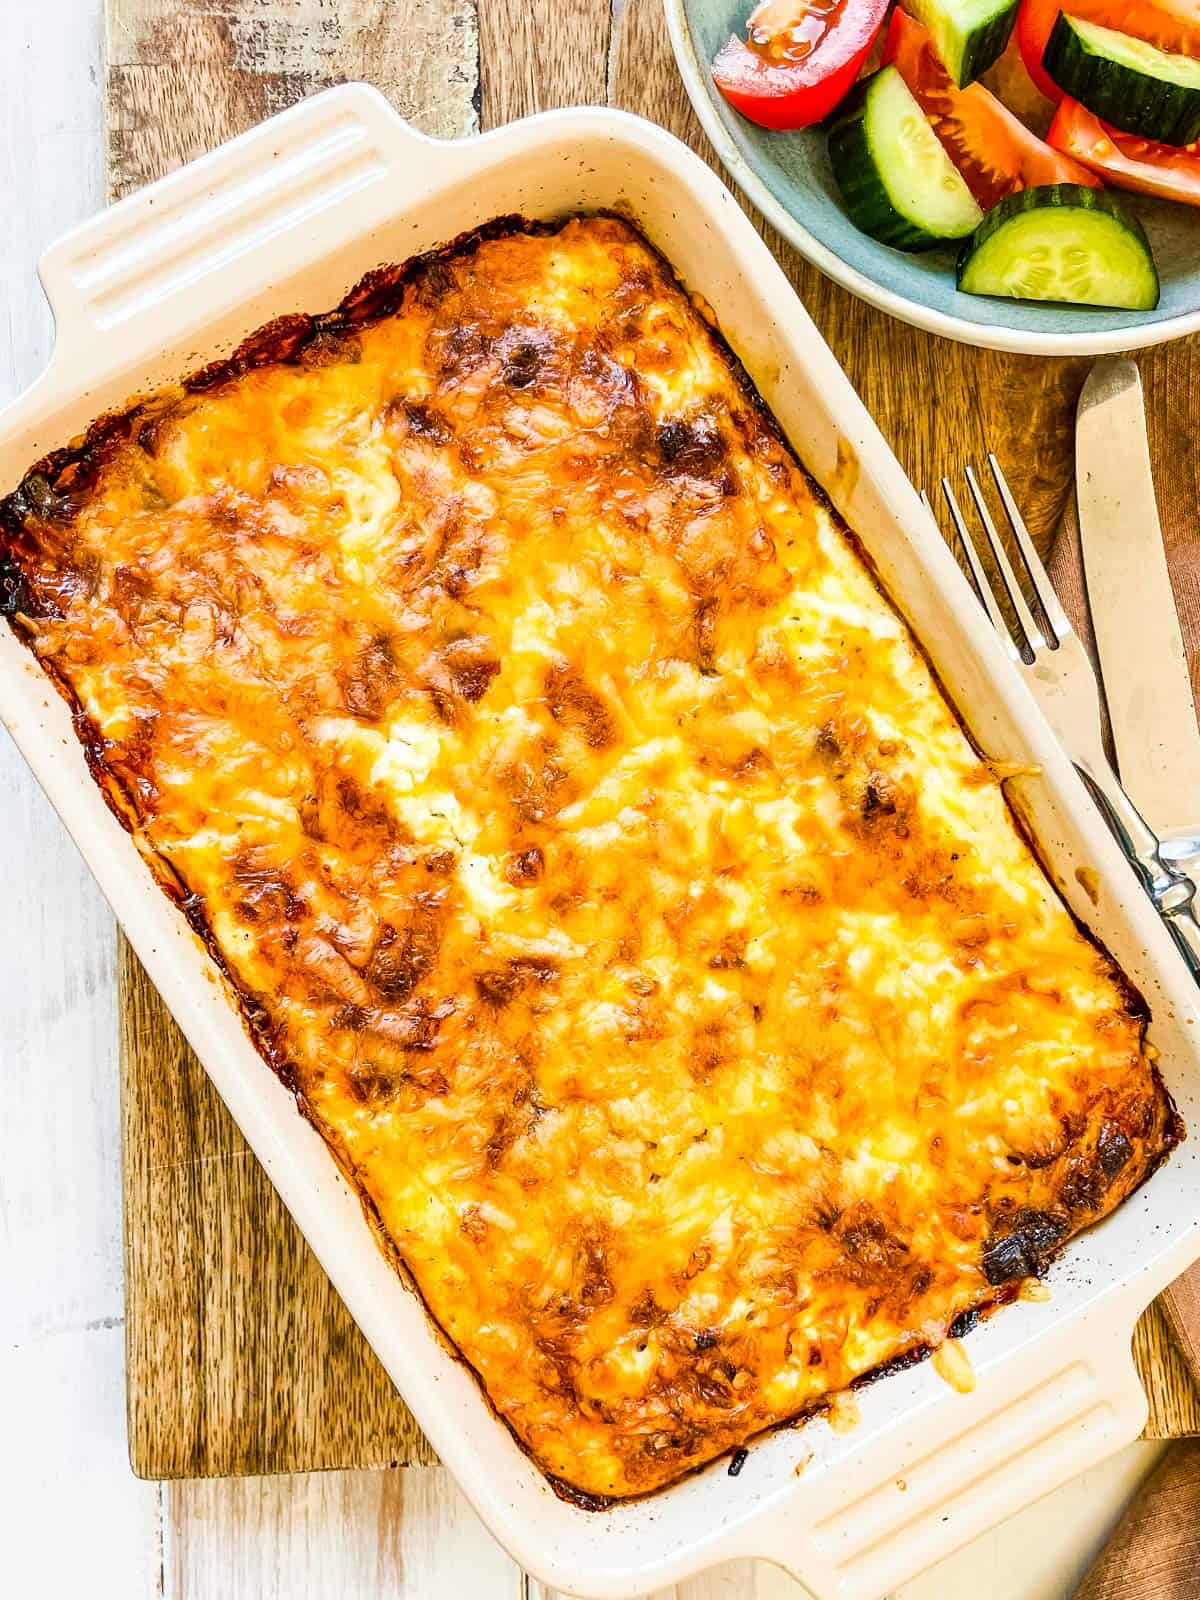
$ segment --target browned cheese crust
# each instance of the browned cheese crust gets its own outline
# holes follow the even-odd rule
[[[12,623],[68,697],[108,799],[225,967],[255,1039],[338,1155],[438,1323],[478,1375],[492,1405],[543,1469],[577,1492],[611,1498],[650,1491],[905,1354],[933,1347],[1136,1187],[1180,1134],[1143,1043],[1144,1010],[1062,906],[906,629],[712,331],[655,252],[622,220],[593,216],[548,229],[503,224],[369,285],[338,315],[277,326],[226,368],[153,398],[32,474],[3,507],[3,586]]]

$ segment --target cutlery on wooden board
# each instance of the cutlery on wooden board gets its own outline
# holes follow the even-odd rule
[[[1193,908],[1195,885],[1183,869],[1200,864],[1200,736],[1154,499],[1140,380],[1132,361],[1099,362],[1087,379],[1079,404],[1077,442],[1081,539],[1098,652],[1107,665],[1108,700],[1117,755],[1127,776],[1123,787],[1104,750],[1099,684],[1087,654],[1063,609],[993,453],[988,463],[1028,579],[1018,579],[973,468],[966,468],[967,483],[997,575],[994,591],[949,478],[941,486],[976,587],[989,618],[1150,893],[1194,972],[1200,977],[1200,927]],[[1198,1262],[1159,1297],[1191,1376],[1200,1384],[1200,1267]],[[1160,824],[1165,841],[1154,832],[1127,790],[1131,789]],[[1015,633],[1000,608],[1002,597],[1016,619]]]
[[[974,586],[999,637],[1105,817],[1196,976],[1200,979],[1200,924],[1194,910],[1195,885],[1184,872],[1161,854],[1160,842],[1120,782],[1105,752],[1099,683],[1085,649],[1061,605],[994,453],[987,456],[999,498],[1018,548],[1026,578],[1018,578],[973,467],[966,466],[966,480],[996,573],[994,583],[987,573],[949,477],[940,483],[954,527],[966,555]],[[1002,606],[1009,606],[1015,626],[1006,619]],[[928,511],[934,516],[928,497],[922,496]]]
[[[1119,357],[1095,364],[1085,382],[1076,412],[1077,494],[1084,572],[1121,783],[1162,840],[1163,855],[1194,876],[1200,864],[1200,740],[1184,644],[1168,569],[1153,485],[1141,381],[1135,362]]]
[[[1152,478],[1142,387],[1136,364],[1125,357],[1097,362],[1085,382],[1076,412],[1077,496],[1084,573],[1115,751],[1123,785],[1160,836],[1163,859],[1195,877],[1200,864],[1200,740],[1184,642],[1167,565]],[[1161,1301],[1193,1377],[1200,1381],[1200,1262],[1162,1293]]]

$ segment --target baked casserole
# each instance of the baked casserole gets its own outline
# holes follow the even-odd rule
[[[1154,1169],[1182,1133],[1145,1041],[1146,1009],[1116,966],[1069,915],[911,636],[846,528],[793,455],[716,332],[647,242],[623,219],[591,215],[544,227],[509,218],[360,285],[335,313],[273,323],[226,362],[142,401],[35,468],[0,506],[0,584],[9,621],[71,704],[96,782],[222,969],[254,1040],[356,1187],[379,1238],[522,1445],[563,1490],[600,1501],[646,1493],[888,1367],[928,1354],[1039,1273],[1066,1238],[1111,1210]]]

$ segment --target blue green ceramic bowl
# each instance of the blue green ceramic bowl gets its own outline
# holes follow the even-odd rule
[[[664,0],[675,53],[691,102],[731,177],[786,239],[829,276],[870,303],[911,324],[966,343],[1034,354],[1083,355],[1133,349],[1175,338],[1200,328],[1200,210],[1130,195],[1121,197],[1141,219],[1150,238],[1161,279],[1161,301],[1156,311],[1132,313],[971,297],[956,290],[952,250],[911,256],[878,243],[856,229],[843,213],[827,158],[825,136],[819,129],[780,134],[759,128],[731,109],[713,85],[709,68],[715,53],[731,33],[742,29],[751,0]]]

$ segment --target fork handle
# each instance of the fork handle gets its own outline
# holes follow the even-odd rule
[[[1146,889],[1196,977],[1200,979],[1200,925],[1193,904],[1197,888],[1192,879],[1163,857],[1159,838],[1148,825],[1106,762],[1094,764],[1076,761],[1077,768],[1096,799],[1110,827],[1141,878]]]
[[[1162,915],[1195,976],[1200,980],[1200,924],[1190,903],[1176,912],[1163,910]]]

